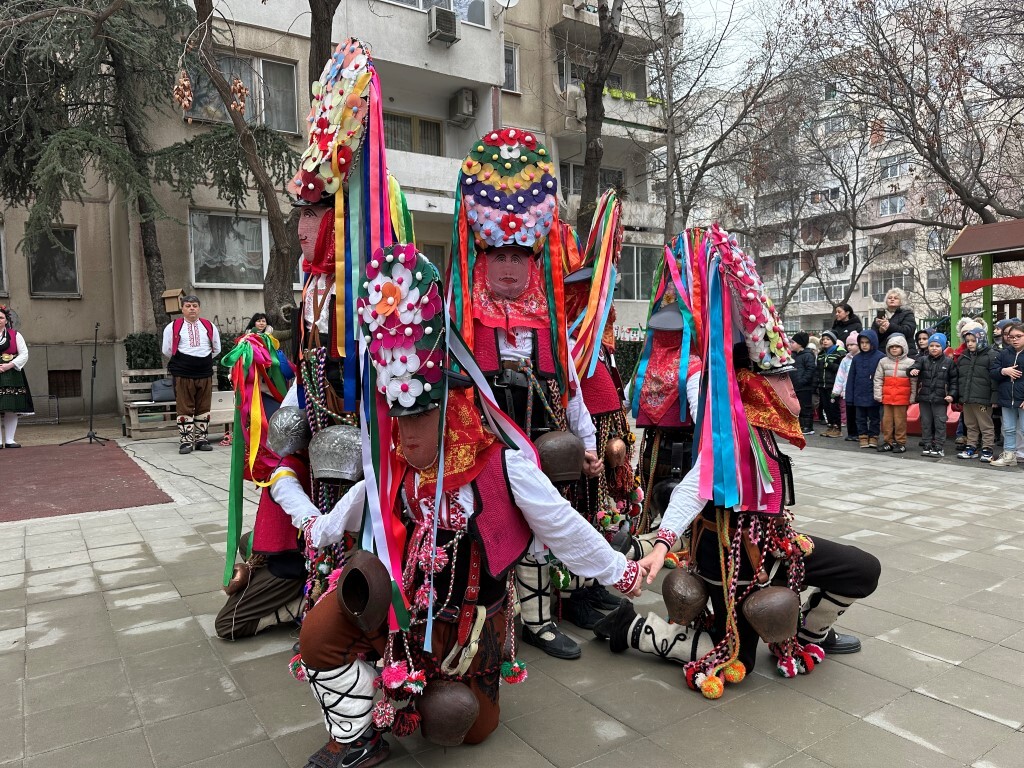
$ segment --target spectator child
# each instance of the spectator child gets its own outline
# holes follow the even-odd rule
[[[873,391],[875,401],[882,404],[881,444],[878,450],[905,453],[906,447],[907,409],[916,396],[916,380],[910,377],[909,373],[915,362],[910,356],[906,337],[901,334],[893,333],[888,337],[886,355],[881,358],[873,376]]]
[[[998,402],[1002,413],[1003,450],[999,458],[990,462],[993,467],[1013,466],[1024,463],[1024,393],[1024,330],[1023,323],[1011,323],[1004,326],[1002,335],[1005,346],[994,358],[990,370],[993,381],[998,384]]]
[[[846,351],[833,331],[828,330],[823,333],[820,339],[821,348],[816,361],[815,380],[815,387],[818,392],[823,418],[827,426],[824,436],[830,438],[840,437],[842,433],[840,410],[839,406],[832,396],[832,392],[838,371]]]
[[[964,348],[957,363],[959,380],[959,400],[963,405],[962,420],[965,427],[966,445],[957,455],[960,459],[979,459],[984,463],[992,460],[995,443],[995,433],[991,407],[993,399],[993,383],[990,370],[997,354],[987,344],[984,332],[980,327],[963,332]]]
[[[876,332],[869,329],[859,333],[857,343],[860,351],[851,361],[846,387],[846,400],[854,405],[860,449],[877,448],[878,444],[880,405],[875,401],[873,380],[875,371],[880,361],[885,355],[877,349],[878,339]]]
[[[859,331],[851,331],[848,336],[845,344],[847,352],[840,364],[832,390],[831,400],[843,399],[842,407],[845,412],[847,431],[846,441],[857,441],[855,405],[846,398],[846,388],[852,359],[859,353],[858,340]]]
[[[932,333],[927,330],[919,330],[915,335],[915,348],[913,356],[915,360],[920,358],[929,354],[929,346]]]
[[[807,347],[809,343],[809,335],[803,331],[793,334],[790,343],[790,348],[794,356],[793,364],[794,368],[790,373],[791,380],[800,405],[799,421],[801,429],[804,435],[814,435],[813,424],[813,400],[815,369],[816,365],[814,353]]]
[[[924,456],[943,457],[947,420],[947,406],[958,398],[958,368],[944,353],[948,343],[944,334],[935,332],[928,339],[927,354],[917,358],[910,372],[911,376],[917,378],[917,402],[920,408],[920,420]]]

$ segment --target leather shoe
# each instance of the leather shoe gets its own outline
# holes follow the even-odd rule
[[[5,444],[5,448],[20,448],[23,447],[19,444],[15,442],[9,442]]]
[[[582,589],[571,593],[560,601],[561,617],[566,620],[585,630],[593,629],[594,625],[605,616],[598,611],[586,593]]]
[[[588,599],[595,608],[603,611],[612,610],[618,607],[621,601],[620,597],[613,596],[605,587],[599,584],[594,584],[583,589]]]
[[[555,658],[569,660],[578,659],[582,653],[580,646],[556,627],[552,621],[538,627],[536,633],[524,625],[522,629],[522,641],[538,648],[547,654]]]
[[[823,642],[819,643],[820,647],[828,654],[850,654],[859,652],[862,647],[861,641],[856,636],[839,633],[832,628]]]
[[[596,638],[609,640],[609,650],[615,653],[620,653],[628,649],[628,631],[637,614],[631,602],[627,599],[622,599],[618,608],[596,623],[593,629]]]
[[[192,452],[193,448],[192,444],[188,443],[183,443],[179,445],[179,454],[182,455],[188,454]]]

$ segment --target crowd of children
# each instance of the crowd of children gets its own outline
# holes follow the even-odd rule
[[[845,440],[859,442],[860,448],[896,453],[907,452],[908,410],[916,403],[921,437],[919,443],[923,456],[939,458],[946,456],[947,429],[951,418],[957,423],[957,459],[982,461],[996,467],[1024,465],[1024,323],[1015,318],[999,321],[992,330],[992,344],[984,321],[964,319],[957,326],[957,347],[951,347],[945,334],[930,329],[917,331],[912,342],[902,333],[889,334],[881,350],[877,333],[871,329],[850,332],[844,340],[833,329],[815,337],[801,331],[792,335],[791,348],[795,358],[791,376],[801,407],[800,422],[804,435],[813,435],[816,413],[825,425],[824,438],[843,438],[843,423],[847,429]]]

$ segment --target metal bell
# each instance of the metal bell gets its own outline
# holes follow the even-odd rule
[[[278,456],[283,457],[296,453],[307,448],[312,435],[307,416],[305,411],[295,406],[282,406],[270,418],[268,428],[267,445],[269,449]]]
[[[689,624],[700,615],[707,605],[709,594],[705,584],[700,578],[682,568],[677,568],[669,573],[663,582],[662,593],[669,618],[676,624],[684,626]]]
[[[582,473],[586,449],[582,441],[574,435],[565,431],[550,431],[540,436],[535,442],[539,454],[542,472],[555,484],[578,481]]]
[[[762,640],[768,643],[778,643],[786,641],[794,635],[797,629],[800,615],[800,601],[798,595],[789,588],[780,586],[770,586],[757,589],[743,601],[742,608],[743,614]]]
[[[355,482],[363,478],[362,461],[362,442],[359,429],[352,426],[337,425],[328,427],[317,432],[309,443],[310,468],[315,479],[322,480],[341,480]]]

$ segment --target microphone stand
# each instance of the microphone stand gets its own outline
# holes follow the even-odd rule
[[[97,369],[98,332],[101,324],[98,321],[95,326],[94,335],[94,345],[91,366],[90,398],[89,409],[89,427],[86,435],[60,444],[62,446],[86,440],[91,444],[95,441],[103,446],[109,439],[104,437],[98,436],[94,429],[94,403],[95,385]]]

